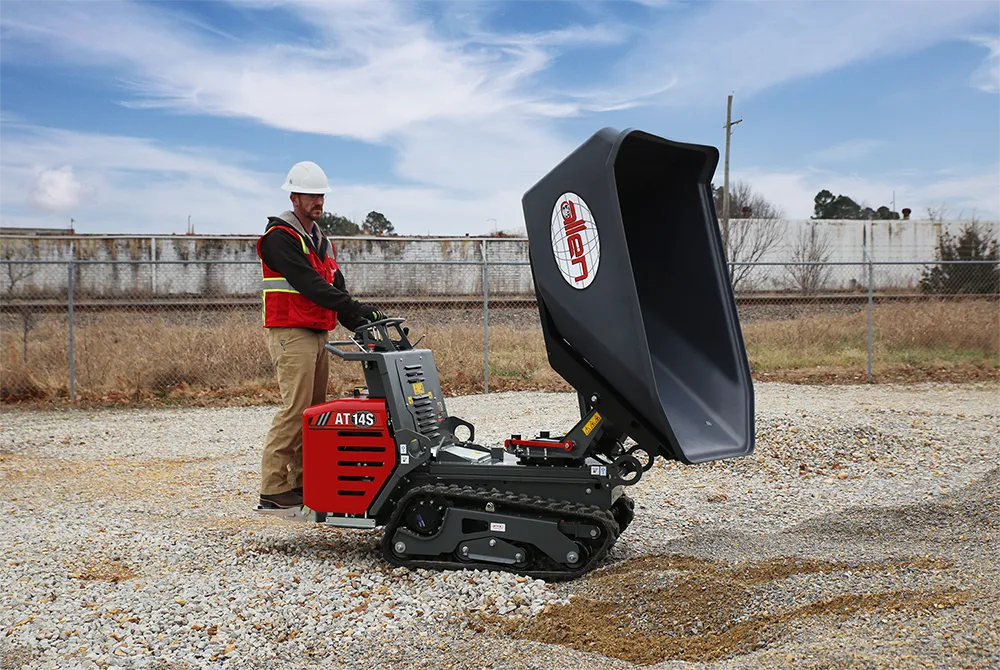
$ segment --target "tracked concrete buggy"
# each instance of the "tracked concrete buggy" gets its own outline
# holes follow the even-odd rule
[[[367,386],[350,396],[309,408],[303,415],[303,508],[259,512],[345,528],[383,528],[382,553],[389,563],[413,568],[505,570],[548,580],[574,579],[599,564],[633,518],[633,501],[626,493],[660,457],[691,464],[748,455],[754,448],[754,407],[752,383],[709,184],[719,159],[713,147],[676,143],[641,131],[604,128],[586,141],[522,197],[531,267],[549,365],[579,392],[580,420],[530,437],[514,433],[500,445],[478,445],[473,425],[447,412],[432,351],[411,343],[399,317],[358,327],[351,339],[327,343],[330,354],[361,364]]]

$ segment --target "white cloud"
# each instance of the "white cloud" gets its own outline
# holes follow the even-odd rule
[[[980,170],[970,169],[955,177],[936,179],[931,181],[921,188],[915,198],[920,204],[922,215],[930,207],[946,203],[949,212],[957,217],[965,218],[973,215],[994,222],[1000,221],[1000,165],[996,165]]]
[[[197,178],[205,182],[246,193],[258,191],[265,183],[262,177],[233,166],[249,157],[235,152],[216,152],[212,158],[203,149],[179,147],[168,148],[153,140],[146,138],[85,133],[24,125],[8,126],[4,136],[3,166],[23,170],[39,165],[51,170],[53,165],[65,164],[74,165],[76,170],[107,172],[135,172],[152,174],[183,175]],[[20,189],[25,187],[24,182],[19,182]]]
[[[28,193],[28,202],[30,206],[42,210],[52,212],[64,212],[71,211],[79,205],[83,189],[82,185],[75,175],[71,166],[65,166],[55,169],[43,169],[37,173],[34,185]]]
[[[814,170],[802,171],[797,170],[775,171],[750,168],[732,171],[731,178],[746,180],[756,190],[772,202],[780,204],[786,217],[796,219],[806,219],[812,216],[815,195],[822,189],[827,189],[836,195],[840,194],[847,195],[860,204],[864,203],[875,208],[891,201],[893,187],[884,190],[884,185],[865,178],[827,171]],[[897,188],[897,203],[902,202],[904,194]]]
[[[632,0],[635,4],[654,9],[659,9],[663,7],[675,7],[680,4],[677,0]]]
[[[17,11],[28,8],[15,5],[3,22],[10,36],[21,41],[41,41],[45,47],[79,62],[128,68],[125,80],[137,96],[127,104],[202,114],[248,118],[285,130],[333,135],[380,142],[424,120],[487,120],[513,111],[538,117],[560,117],[577,112],[575,103],[541,98],[521,89],[522,82],[545,68],[551,55],[546,49],[569,41],[583,29],[571,29],[532,36],[466,35],[444,38],[406,4],[348,3],[291,3],[287,5],[323,35],[310,42],[263,44],[257,42],[208,39],[168,12],[119,3],[100,4],[100,12],[68,5],[59,12]],[[605,29],[584,30],[590,39],[614,39]]]
[[[477,4],[456,2],[463,9],[436,25],[412,3],[295,1],[280,4],[302,22],[298,36],[276,43],[273,30],[260,39],[233,36],[190,19],[170,3],[156,7],[129,3],[65,4],[57,11],[39,11],[36,2],[4,5],[4,62],[52,60],[101,72],[122,85],[125,104],[199,115],[248,119],[280,130],[351,138],[392,146],[398,153],[394,171],[408,184],[338,185],[326,208],[359,219],[373,208],[385,213],[401,232],[474,233],[484,230],[486,218],[496,218],[501,228],[521,227],[520,196],[584,137],[568,139],[557,133],[557,121],[592,111],[624,109],[652,101],[685,102],[713,99],[735,90],[741,96],[876,56],[921,48],[962,33],[989,9],[989,3],[695,3],[690,20],[670,11],[638,29],[602,22],[534,33],[499,34],[483,27],[487,23]],[[251,170],[249,156],[191,147],[168,147],[148,139],[37,129],[21,134],[4,133],[3,203],[25,202],[38,170],[70,165],[85,197],[77,207],[87,210],[95,230],[148,227],[167,232],[183,231],[187,215],[192,214],[199,232],[256,232],[264,217],[288,205],[276,187],[288,166],[276,165],[274,175]],[[575,91],[537,85],[557,57],[580,45],[626,45],[631,52],[604,80]],[[760,171],[761,185],[789,211],[807,217],[828,173]],[[888,202],[893,185],[837,175],[845,191],[879,204]],[[985,184],[958,176],[936,182],[954,198],[990,204]],[[873,140],[860,140],[818,152],[815,161],[849,160],[874,149]],[[240,7],[274,7],[279,3],[262,0],[238,3]],[[886,39],[886,26],[906,39]]]
[[[870,177],[825,170],[777,170],[758,168],[739,169],[731,171],[731,179],[744,179],[769,200],[780,205],[788,218],[805,219],[812,216],[815,196],[823,188],[836,195],[843,194],[863,205],[875,208],[883,205],[891,207],[894,193],[897,213],[907,206],[912,211],[911,218],[925,218],[927,208],[946,204],[951,214],[969,216],[974,213],[988,221],[1000,221],[1000,163],[989,166],[964,166],[948,171],[952,174],[909,174],[905,175],[883,174]]]
[[[476,5],[443,21],[441,29],[411,3],[291,1],[279,4],[303,22],[302,38],[296,41],[241,40],[200,23],[177,11],[127,3],[99,3],[100,11],[66,4],[59,12],[38,12],[31,3],[13,3],[4,13],[6,58],[24,56],[25,45],[36,44],[81,64],[127,68],[121,80],[137,95],[126,104],[165,108],[199,114],[248,118],[282,129],[383,142],[424,121],[488,121],[509,113],[554,120],[586,111],[620,110],[657,100],[671,103],[708,100],[733,91],[742,96],[873,57],[917,50],[957,36],[992,11],[990,3],[938,2],[792,3],[727,2],[696,4],[684,18],[669,10],[652,14],[648,25],[627,27],[608,22],[533,33],[502,34],[482,28]],[[633,47],[608,78],[577,92],[532,87],[558,53],[572,47],[623,43]],[[249,0],[238,5],[270,8],[280,3]],[[983,86],[995,86],[995,67],[990,65]],[[991,49],[990,63],[996,62],[995,42],[979,40]],[[886,39],[886,26],[906,39]]]
[[[257,234],[268,217],[289,207],[287,195],[278,188],[284,172],[262,173],[247,168],[250,156],[201,149],[170,149],[148,139],[91,134],[20,126],[17,132],[5,131],[3,161],[0,167],[0,199],[3,203],[5,226],[16,220],[22,225],[65,225],[64,219],[47,214],[31,215],[27,207],[42,164],[54,179],[47,183],[63,184],[70,175],[83,196],[72,211],[79,232],[182,233],[191,214],[197,232],[205,234]],[[474,179],[432,159],[440,129],[428,128],[421,147],[410,148],[413,156],[428,155],[408,168],[415,170],[426,164],[441,172],[429,186],[364,185],[333,183],[334,191],[327,199],[326,209],[359,221],[372,209],[386,214],[400,234],[482,234],[496,226],[503,230],[523,230],[523,217],[520,200],[525,187],[541,176],[527,169],[507,175],[501,168],[515,159],[498,154],[503,160],[492,174],[496,181],[490,190],[478,190]],[[875,207],[890,203],[895,188],[897,210],[910,206],[916,219],[923,216],[927,207],[946,203],[952,214],[978,215],[987,220],[1000,221],[1000,165],[988,167],[960,166],[933,174],[884,175],[871,178],[824,170],[734,169],[731,179],[744,179],[793,218],[809,218],[815,194],[823,187]],[[481,139],[483,170],[490,173],[489,155],[503,150],[503,133]],[[534,163],[546,162],[565,151],[558,143],[537,147]],[[73,165],[72,172],[58,170],[66,161]],[[446,156],[461,147],[449,147]]]
[[[287,194],[279,189],[284,172],[262,173],[241,166],[249,162],[249,156],[203,149],[171,149],[149,139],[84,133],[27,126],[5,130],[3,159],[0,165],[0,201],[4,206],[3,224],[26,226],[65,225],[65,218],[54,213],[72,213],[77,232],[166,233],[184,232],[189,214],[199,234],[255,234],[261,232],[267,217],[290,207]],[[520,199],[522,192],[499,186],[489,193],[458,195],[451,188],[340,184],[333,181],[334,192],[326,199],[326,209],[361,222],[369,211],[376,210],[388,216],[400,234],[480,234],[493,227],[486,219],[496,219],[501,230],[523,229]],[[40,167],[68,160],[74,165],[72,171],[56,167]],[[44,212],[31,214],[35,203],[47,205]]]
[[[662,23],[650,27],[626,59],[619,64],[615,78],[625,81],[630,88],[651,91],[666,82],[676,83],[656,99],[672,105],[723,99],[732,92],[742,100],[769,88],[879,56],[895,55],[920,50],[939,42],[961,36],[981,20],[995,17],[995,4],[986,2],[889,2],[725,2],[694,4],[695,17],[681,24],[673,14],[664,14]]]
[[[506,209],[501,226],[520,227],[519,195],[573,147],[553,130],[552,121],[607,102],[575,92],[535,91],[528,83],[548,67],[553,51],[581,44],[612,44],[622,39],[621,33],[609,26],[567,26],[561,30],[500,35],[481,28],[476,17],[450,19],[448,37],[443,36],[409,4],[291,2],[282,6],[295,12],[314,32],[295,44],[224,40],[174,17],[173,13],[130,4],[102,4],[100,13],[66,5],[65,11],[41,13],[20,5],[4,15],[4,27],[19,47],[32,42],[76,63],[122,71],[132,96],[125,105],[162,108],[188,113],[250,118],[274,128],[385,143],[399,150],[395,173],[411,185],[348,189],[347,193],[382,193],[389,203],[412,198],[412,210],[400,212],[399,220],[414,220],[441,233],[475,231],[470,212],[487,207]],[[79,136],[73,144],[82,156],[95,151],[110,169],[104,138]],[[180,149],[165,162],[196,173],[206,164]],[[151,144],[120,138],[116,145],[127,144],[127,156],[157,152]],[[511,208],[496,204],[496,193],[511,191]],[[246,177],[230,170],[230,180]],[[436,214],[422,212],[433,203]]]
[[[547,129],[534,127],[522,118],[508,118],[486,125],[469,122],[450,123],[430,122],[415,127],[399,141],[400,154],[398,169],[400,175],[411,181],[466,194],[485,194],[503,190],[525,190],[575,148],[571,143],[560,141]]]
[[[972,74],[971,83],[975,88],[988,93],[1000,93],[1000,38],[994,37],[978,37],[970,40],[985,47],[989,52],[981,66]]]
[[[846,141],[841,143],[810,154],[806,159],[819,163],[845,162],[861,159],[871,154],[881,147],[885,145],[885,141],[870,139],[857,139]]]
[[[72,213],[79,230],[89,232],[184,232],[188,213],[212,224],[220,232],[234,232],[234,228],[250,226],[249,219],[230,219],[230,213],[252,203],[262,206],[260,194],[281,181],[282,175],[263,175],[238,167],[239,155],[219,152],[213,155],[199,149],[167,148],[149,139],[75,132],[21,125],[4,128],[3,157],[0,166],[0,199],[3,203],[6,218],[11,215],[25,217],[16,210]],[[53,219],[40,213],[35,225],[42,225]],[[253,209],[252,205],[240,216],[248,216]]]

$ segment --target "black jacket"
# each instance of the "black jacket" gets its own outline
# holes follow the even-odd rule
[[[266,265],[283,276],[302,296],[323,307],[337,313],[339,322],[347,329],[352,330],[364,323],[374,307],[355,300],[347,289],[343,271],[338,268],[332,285],[327,283],[312,266],[308,258],[303,252],[298,238],[282,229],[264,235],[260,243],[260,255]],[[307,245],[316,251],[323,261],[332,250],[329,240],[320,233],[320,244],[318,250],[309,235],[305,236]],[[265,233],[276,225],[290,226],[289,222],[279,217],[269,217]]]

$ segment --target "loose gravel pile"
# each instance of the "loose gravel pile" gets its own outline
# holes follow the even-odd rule
[[[379,530],[345,530],[266,518],[255,514],[259,453],[274,408],[251,408],[33,412],[6,409],[0,417],[0,561],[0,668],[427,668],[842,667],[1000,667],[1000,474],[1000,395],[996,386],[818,387],[757,384],[757,452],[748,458],[694,466],[658,462],[632,490],[637,517],[601,569],[575,582],[551,584],[506,573],[409,571],[385,565],[378,551]],[[477,441],[495,445],[510,434],[567,429],[579,414],[572,394],[513,393],[448,399],[449,411],[475,424]]]

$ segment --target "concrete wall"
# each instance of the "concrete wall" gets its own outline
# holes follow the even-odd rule
[[[68,282],[68,260],[75,256],[74,277],[76,295],[96,297],[129,296],[143,297],[224,296],[259,296],[261,273],[255,249],[256,237],[169,237],[143,238],[116,236],[28,237],[0,235],[0,296],[49,297],[64,296]],[[334,238],[338,260],[352,293],[364,296],[483,296],[483,240],[471,238],[356,238]],[[490,296],[533,295],[526,240],[520,239],[486,239]]]
[[[77,261],[74,278],[77,294],[95,297],[252,296],[259,294],[260,269],[255,251],[256,237],[169,236],[165,237],[114,236],[16,236],[0,235],[0,297],[57,297],[65,294],[68,281],[67,261],[73,256]],[[351,238],[335,238],[339,260],[352,292],[362,296],[482,296],[483,286],[483,247],[485,242],[489,271],[488,282],[490,297],[533,295],[526,240],[513,238]],[[797,252],[797,241],[805,234],[827,242],[829,262],[861,262],[867,244],[875,261],[933,261],[938,237],[942,232],[958,233],[964,222],[894,221],[826,221],[794,220],[779,222],[779,240],[759,260],[765,263],[807,259]],[[790,290],[796,285],[787,267],[754,267],[741,289]],[[922,264],[885,266],[875,268],[875,283],[878,288],[914,288],[919,280]],[[847,289],[866,284],[866,269],[860,265],[831,267],[826,289]],[[28,265],[4,261],[35,261]]]
[[[872,270],[874,287],[881,289],[917,289],[925,264],[934,260],[939,237],[945,232],[957,237],[966,221],[940,222],[907,220],[881,221],[791,220],[781,223],[780,241],[760,257],[760,262],[804,261],[813,260],[808,254],[810,236],[818,246],[825,245],[826,253],[823,258],[832,263],[854,263],[858,265],[839,265],[828,268],[826,283],[828,289],[847,290],[867,285],[867,267],[863,266],[866,248],[876,266]],[[791,274],[797,270],[792,266],[767,267],[753,267],[743,288],[765,290],[787,290],[796,286]],[[980,227],[995,240],[999,228],[996,224],[985,223]],[[899,266],[891,263],[908,263]]]

